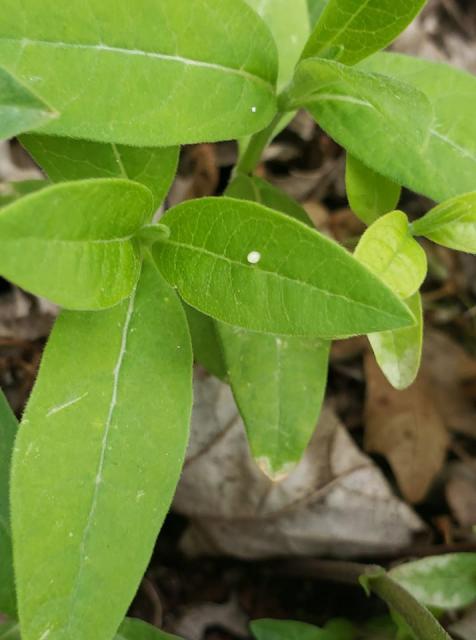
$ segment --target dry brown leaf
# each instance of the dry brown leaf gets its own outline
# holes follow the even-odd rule
[[[328,407],[324,411],[315,434],[301,462],[285,480],[274,483],[262,474],[250,456],[243,426],[228,386],[203,374],[196,378],[191,442],[183,474],[175,499],[175,508],[193,521],[182,542],[182,548],[190,554],[209,553],[227,554],[249,559],[255,559],[283,555],[307,555],[352,556],[395,552],[411,543],[416,533],[424,530],[424,525],[410,508],[394,496],[382,473],[370,459],[360,452],[334,413]]]
[[[465,388],[469,385],[476,383],[476,359],[472,358],[465,350],[444,333],[434,330],[427,332],[425,336],[422,373],[432,391],[432,398],[448,429],[476,438],[476,409],[475,400],[465,393]]]
[[[380,454],[386,457],[391,465],[403,496],[411,503],[417,503],[423,500],[445,461],[448,444],[448,435],[444,422],[433,401],[433,395],[421,377],[409,388],[403,391],[395,390],[384,377],[372,354],[368,353],[365,358],[365,368],[367,383],[367,394],[365,412],[365,447],[367,451]]]
[[[472,527],[476,525],[476,470],[466,463],[456,463],[449,468],[449,478],[446,485],[446,495],[448,503],[453,514],[457,521],[464,527]]]

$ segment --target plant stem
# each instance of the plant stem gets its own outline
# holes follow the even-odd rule
[[[254,171],[260,160],[264,150],[269,143],[277,126],[283,117],[283,112],[278,112],[270,124],[264,129],[253,135],[244,153],[237,164],[235,171],[236,174],[250,174]]]

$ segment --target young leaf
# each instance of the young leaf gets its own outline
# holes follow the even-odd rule
[[[0,66],[0,140],[10,138],[30,129],[41,127],[59,115],[54,112],[39,98],[29,89],[24,86],[9,73]]]
[[[355,257],[370,270],[380,277],[387,285],[391,289],[404,299],[408,298],[418,291],[427,274],[427,259],[424,251],[417,241],[410,234],[407,216],[402,211],[393,211],[380,218],[369,227],[361,238],[354,252]]]
[[[306,211],[292,198],[285,193],[268,182],[258,177],[254,176],[239,175],[233,181],[226,190],[227,197],[253,201],[275,210],[282,212],[314,228],[312,223]]]
[[[17,422],[2,391],[0,389],[0,612],[13,617],[16,615],[16,601],[13,571],[9,500],[9,488],[10,462],[17,429]]]
[[[0,211],[0,275],[38,295],[45,296],[60,305],[73,309],[97,309],[111,306],[128,296],[138,279],[140,267],[140,254],[138,244],[132,237],[150,218],[152,211],[152,197],[149,190],[141,185],[126,180],[105,179],[67,183],[52,186],[14,202]]]
[[[304,46],[310,34],[310,27],[307,0],[245,0],[268,25],[277,45],[279,57],[278,91],[282,90],[291,80],[295,67],[301,55]]]
[[[368,167],[379,173],[383,173],[395,182],[427,194],[425,174],[428,160],[428,142],[433,120],[432,108],[426,96],[416,88],[399,80],[345,66],[335,62],[315,58],[303,61],[298,65],[295,78],[287,94],[283,98],[283,107],[293,110],[301,106],[307,108],[322,128],[352,155]]]
[[[149,188],[154,197],[154,208],[157,209],[163,201],[175,176],[178,162],[179,147],[145,147],[137,148],[121,145],[101,143],[35,134],[28,134],[21,137],[21,142],[33,158],[44,170],[50,179],[55,182],[93,178],[123,178],[138,182]]]
[[[421,360],[423,341],[423,322],[422,303],[420,294],[418,292],[405,301],[416,320],[415,326],[398,330],[371,334],[368,337],[378,364],[391,385],[397,389],[402,390],[410,386],[414,381],[418,373]]]
[[[427,144],[422,148],[418,148],[418,157],[413,157],[415,150],[410,149],[406,155],[408,168],[401,164],[395,165],[394,159],[390,156],[388,164],[375,162],[373,168],[381,171],[391,178],[401,178],[400,183],[437,201],[442,201],[463,193],[473,191],[475,187],[474,177],[476,173],[476,123],[473,106],[476,99],[476,78],[470,74],[445,64],[432,62],[404,55],[382,53],[374,56],[360,65],[366,71],[387,74],[407,83],[424,92],[430,101],[434,115],[429,125]]]
[[[402,187],[366,166],[351,155],[347,153],[346,166],[346,187],[347,195],[351,209],[365,224],[370,225],[383,215],[394,210],[399,202]]]
[[[122,624],[114,640],[180,640],[177,636],[169,634],[139,619],[126,618]]]
[[[329,625],[324,629],[305,623],[296,621],[263,619],[251,622],[250,627],[254,637],[258,640],[353,640],[354,636],[354,632],[351,625],[345,622],[333,627]]]
[[[191,402],[192,353],[184,312],[176,296],[160,275],[151,260],[146,260],[138,286],[129,299],[105,312],[62,312],[52,333],[16,443],[12,475],[12,523],[17,589],[23,640],[63,640],[112,637],[123,618],[148,563],[159,530],[174,493],[187,444]]]
[[[269,335],[248,331],[218,322],[216,326],[221,339],[228,373],[234,396],[245,424],[252,454],[265,474],[276,480],[286,476],[300,460],[317,424],[326,387],[330,342],[315,339]]]
[[[33,193],[42,189],[50,184],[45,180],[25,180],[27,181],[9,182],[0,184],[0,207],[3,207],[13,202],[26,195]]]
[[[42,133],[138,146],[173,146],[177,144],[232,139],[261,130],[272,120],[276,110],[275,89],[278,62],[276,47],[269,31],[244,0],[137,0],[132,4],[127,0],[107,0],[86,4],[81,0],[72,0],[65,4],[52,0],[22,0],[3,0],[0,30],[0,64],[13,71],[27,87],[32,86],[62,115],[44,128]]]
[[[303,58],[320,57],[333,59],[345,64],[354,64],[389,45],[412,21],[424,6],[426,0],[367,0],[363,2],[357,2],[353,0],[329,0],[304,50]]]
[[[390,576],[400,584],[425,606],[438,608],[446,610],[466,607],[476,601],[476,553],[466,553],[462,552],[427,558],[403,564],[390,571]]]
[[[454,249],[470,253],[476,253],[476,191],[449,200],[437,206],[424,216],[412,223],[412,231],[414,235],[423,236],[441,245]]]
[[[195,361],[199,363],[210,373],[220,379],[226,380],[227,376],[227,372],[226,365],[223,358],[222,347],[217,333],[216,322],[211,318],[183,302],[184,307],[186,314],[191,337],[194,357]]]
[[[382,283],[340,246],[297,221],[257,204],[223,197],[188,201],[169,211],[162,219],[163,224],[170,227],[171,235],[167,242],[157,243],[153,248],[154,257],[167,280],[177,288],[186,302],[216,319],[251,330],[272,333],[327,338],[398,328],[412,324],[413,320],[405,305]]]

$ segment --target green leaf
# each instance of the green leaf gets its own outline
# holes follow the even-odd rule
[[[284,213],[304,223],[313,228],[313,225],[306,211],[296,201],[281,190],[261,178],[254,176],[239,175],[233,181],[226,190],[226,196],[234,198],[253,201],[267,207]]]
[[[279,60],[278,91],[284,88],[292,78],[294,70],[310,33],[310,27],[307,0],[245,0],[266,23],[270,29],[278,48]]]
[[[0,612],[12,616],[16,616],[16,603],[12,556],[12,547],[10,525],[9,490],[10,463],[17,429],[17,422],[2,391],[0,389],[0,561]]]
[[[423,236],[441,245],[464,252],[476,253],[476,191],[449,200],[437,206],[424,216],[414,222],[411,227],[414,235]]]
[[[41,127],[59,115],[52,110],[38,97],[28,88],[19,82],[8,72],[4,68],[0,67],[0,140],[10,138],[30,129]]]
[[[413,383],[418,373],[421,360],[423,340],[423,317],[421,295],[416,293],[406,301],[412,314],[416,319],[416,325],[412,327],[386,332],[370,334],[368,337],[378,364],[392,386],[400,390],[407,388]]]
[[[396,164],[391,156],[386,164],[376,160],[372,167],[400,183],[437,201],[442,201],[457,195],[473,191],[475,187],[476,163],[476,121],[473,108],[476,98],[476,78],[470,74],[445,64],[432,62],[403,55],[382,53],[374,56],[360,66],[368,71],[387,74],[407,83],[424,92],[430,101],[434,115],[428,127],[427,144],[418,150],[418,155],[413,158],[410,152],[405,155],[408,167],[401,163]]]
[[[263,472],[274,480],[283,479],[300,460],[317,424],[326,387],[330,343],[316,339],[282,336],[276,336],[253,332],[217,322],[217,330],[221,338],[229,378],[236,401],[245,424],[252,454]]]
[[[402,188],[397,184],[366,166],[351,155],[347,153],[346,168],[346,185],[347,195],[351,209],[365,224],[370,225],[384,214],[393,211],[399,202]]]
[[[426,0],[364,0],[360,2],[353,0],[329,0],[304,50],[303,57],[307,58],[316,56],[334,59],[345,64],[354,64],[389,45],[413,20],[425,4]]]
[[[398,328],[414,323],[408,310],[382,282],[374,276],[339,245],[301,223],[255,203],[221,197],[188,201],[169,211],[160,221],[171,229],[170,239],[153,247],[154,256],[167,280],[176,287],[186,302],[215,319],[251,330],[272,333],[327,338]]]
[[[327,624],[325,630],[306,623],[294,621],[282,620],[263,619],[251,622],[250,627],[254,637],[258,640],[353,640],[354,633],[351,625],[345,621],[340,621],[335,625]]]
[[[243,0],[137,0],[132,4],[127,0],[105,0],[93,3],[77,0],[63,4],[53,0],[22,0],[3,0],[0,30],[0,62],[29,87],[33,86],[61,115],[57,120],[42,129],[43,133],[137,146],[174,146],[178,144],[237,138],[261,130],[271,121],[275,113],[275,86],[278,64],[276,47],[269,31]]]
[[[220,379],[225,380],[227,377],[227,372],[226,365],[223,358],[222,347],[217,332],[215,321],[211,318],[183,302],[191,336],[194,357],[195,361],[199,363],[210,373]]]
[[[184,458],[191,407],[192,353],[182,305],[148,258],[137,287],[130,299],[104,312],[62,312],[52,333],[18,437],[13,460],[12,485],[12,522],[17,589],[23,640],[65,640],[112,637],[121,622],[145,570],[159,530],[174,493]]]
[[[355,257],[370,270],[377,275],[398,295],[404,299],[408,298],[418,291],[427,274],[427,259],[424,251],[417,241],[411,235],[407,216],[402,211],[393,211],[380,218],[369,227],[362,236],[354,252]]]
[[[21,142],[33,158],[44,170],[50,179],[55,182],[93,178],[123,178],[138,182],[149,188],[154,197],[154,207],[157,209],[163,201],[175,176],[178,162],[179,147],[136,148],[122,145],[100,143],[34,134],[28,134],[21,137]]]
[[[46,180],[27,180],[25,181],[0,183],[0,208],[5,206],[13,202],[26,195],[34,193],[50,185]]]
[[[432,108],[426,96],[416,88],[399,80],[345,66],[335,62],[315,58],[303,61],[298,66],[294,81],[283,101],[283,108],[293,110],[301,106],[307,108],[322,128],[352,155],[374,171],[384,174],[395,182],[429,195],[436,192],[428,185],[424,175],[429,156],[428,151],[429,134],[433,120]]]
[[[14,621],[10,621],[2,624],[0,624],[0,640],[21,640],[20,633],[20,627],[18,623]]]
[[[60,305],[73,309],[97,309],[111,306],[128,296],[138,279],[140,268],[139,246],[132,236],[150,219],[152,211],[152,197],[149,190],[141,185],[124,180],[102,179],[55,185],[23,198],[3,208],[0,213],[0,274],[20,286],[38,295],[45,296]]]
[[[307,0],[308,4],[308,9],[312,28],[316,25],[321,16],[329,1],[330,0]]]
[[[177,636],[169,634],[139,619],[126,618],[122,624],[114,640],[180,640]]]
[[[466,607],[476,601],[476,553],[466,553],[462,552],[426,558],[403,564],[390,571],[390,576],[400,584],[425,606],[438,608],[446,610]]]

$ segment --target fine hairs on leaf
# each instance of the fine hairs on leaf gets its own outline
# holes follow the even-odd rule
[[[206,380],[225,389],[250,457],[246,464],[267,490],[249,500],[263,504],[285,490],[285,482],[305,493],[300,474],[314,452],[315,431],[325,396],[332,340],[367,335],[374,354],[366,353],[367,396],[384,388],[406,420],[423,386],[419,370],[423,344],[428,240],[455,251],[476,253],[476,156],[476,77],[450,66],[392,53],[382,53],[422,10],[425,0],[68,0],[3,0],[0,23],[0,140],[16,137],[46,178],[0,184],[0,277],[60,307],[20,426],[0,391],[0,639],[20,640],[180,640],[146,622],[126,616],[146,570],[184,465],[191,417],[193,361],[211,374]],[[306,208],[267,179],[259,160],[269,158],[267,146],[301,108],[308,112],[322,131],[346,151],[346,190],[350,208],[367,227],[349,251],[314,226]],[[452,611],[476,601],[474,553],[425,558],[385,569],[343,562],[335,572],[356,587],[359,581],[389,605],[389,634],[420,640],[448,640],[448,634],[427,607]],[[220,181],[219,196],[182,201],[183,188],[176,178],[182,144],[235,142],[240,149],[227,186]],[[255,640],[353,640],[363,629],[339,616],[318,627],[300,621],[263,619],[250,623]],[[399,425],[380,408],[366,437],[368,448],[387,455],[406,500],[418,502],[441,467],[430,469],[416,489],[394,463],[401,449],[388,451]],[[436,202],[421,218],[407,211],[402,186]],[[434,413],[440,437],[431,443],[441,459],[447,454],[448,436],[442,418]],[[277,555],[287,556],[293,549],[285,535],[276,542]],[[302,526],[292,537],[306,537],[311,527]]]

